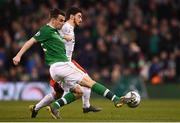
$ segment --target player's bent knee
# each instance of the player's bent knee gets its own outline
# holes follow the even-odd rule
[[[96,82],[89,77],[90,76],[85,76],[80,83],[80,85],[90,88],[96,83]]]
[[[74,93],[74,94],[76,98],[77,99],[81,98],[83,95],[83,93]]]
[[[82,89],[80,85],[77,85],[75,88],[71,89],[71,93],[72,92],[78,96],[76,97],[80,97],[84,94],[83,93]]]

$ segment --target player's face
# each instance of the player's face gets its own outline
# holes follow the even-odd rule
[[[79,26],[82,22],[82,13],[79,13],[75,14],[74,18],[74,22],[76,26]]]
[[[61,15],[60,15],[55,19],[54,23],[55,22],[56,27],[54,28],[61,29],[65,21],[65,17]]]

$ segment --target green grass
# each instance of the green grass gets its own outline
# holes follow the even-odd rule
[[[30,104],[34,104],[36,102],[16,101],[0,101],[0,121],[26,121],[30,122],[51,121],[53,122],[58,121],[97,121],[95,122],[102,121],[154,121],[180,121],[180,100],[143,100],[140,106],[137,108],[132,109],[125,106],[119,109],[115,108],[111,102],[104,99],[92,99],[91,101],[93,105],[95,105],[103,108],[102,112],[84,114],[83,115],[81,106],[82,108],[81,100],[79,100],[71,104],[64,107],[60,110],[62,119],[55,120],[51,118],[51,117],[45,108],[40,111],[37,118],[35,119],[31,119],[30,117],[30,113],[28,107]]]

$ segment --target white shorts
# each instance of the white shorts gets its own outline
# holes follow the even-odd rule
[[[63,81],[65,83],[62,83],[62,88],[63,86],[64,91],[70,91],[68,90],[72,88],[72,89],[76,87],[79,82],[81,82],[84,76],[88,74],[85,73],[74,65],[72,62],[58,62],[53,64],[50,67],[50,74],[53,80],[55,80],[57,82]]]

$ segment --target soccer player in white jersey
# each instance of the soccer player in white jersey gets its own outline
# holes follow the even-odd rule
[[[61,36],[62,35],[64,37],[69,36],[73,38],[70,40],[66,40],[65,42],[66,54],[68,58],[68,60],[74,63],[76,67],[77,66],[80,69],[86,74],[87,74],[86,70],[81,67],[75,60],[72,60],[72,57],[74,49],[75,41],[75,36],[74,29],[77,25],[78,27],[80,23],[76,23],[76,21],[73,22],[73,23],[67,20],[67,21],[63,26],[61,30],[59,30]],[[83,106],[83,112],[86,113],[90,111],[95,112],[97,112],[101,110],[100,108],[97,108],[90,105],[90,100],[89,102],[91,91],[91,89],[86,87],[82,87],[84,86],[80,87],[82,88],[83,94],[82,98]],[[69,90],[64,90],[67,91]]]
[[[74,60],[72,60],[72,57],[74,49],[75,41],[75,36],[74,29],[77,25],[78,27],[80,23],[78,23],[74,22],[73,24],[67,21],[62,27],[60,31],[59,29],[60,36],[61,35],[65,40],[64,44],[65,42],[66,55],[69,61],[70,61],[73,63],[86,74],[88,73]],[[31,118],[35,118],[39,110],[44,107],[48,105],[56,99],[61,97],[64,91],[65,91],[66,94],[69,90],[68,84],[66,88],[65,86],[64,89],[62,89],[61,84],[61,82],[56,82],[52,79],[51,78],[50,83],[52,89],[52,93],[48,94],[35,105],[30,105],[31,114]],[[82,98],[83,108],[83,113],[94,112],[102,111],[101,110],[101,108],[95,107],[91,105],[90,106],[90,101],[91,89],[86,87],[81,87],[83,94]]]

